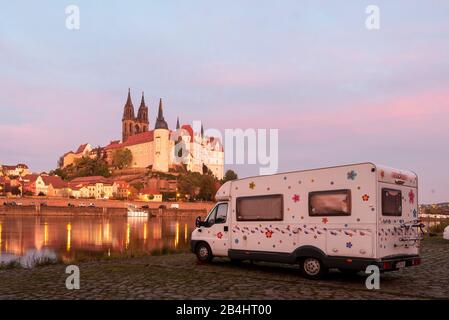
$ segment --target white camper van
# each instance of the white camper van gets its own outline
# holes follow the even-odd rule
[[[321,278],[329,268],[337,268],[344,272],[355,272],[366,269],[367,265],[376,265],[383,271],[390,271],[420,264],[419,249],[421,224],[418,219],[417,175],[412,172],[383,167],[370,163],[357,164],[248,178],[227,182],[218,191],[216,197],[217,203],[203,222],[199,217],[191,239],[191,248],[201,262],[208,262],[214,257],[228,257],[232,260],[255,260],[299,264],[302,272],[307,278]]]

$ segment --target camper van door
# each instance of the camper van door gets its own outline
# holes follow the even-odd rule
[[[214,208],[209,215],[207,220],[204,225],[203,230],[205,237],[211,248],[212,252],[214,256],[227,256],[228,249],[229,245],[229,228],[228,207],[229,207],[227,202],[219,202]]]

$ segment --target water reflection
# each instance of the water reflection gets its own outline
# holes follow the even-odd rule
[[[162,217],[152,218],[134,217],[130,218],[124,217],[93,217],[87,216],[83,217],[59,216],[46,217],[38,216],[0,216],[0,260],[4,260],[7,256],[25,257],[31,253],[42,252],[54,252],[58,258],[64,261],[72,261],[80,258],[162,252],[167,250],[182,252],[188,251],[190,235],[194,225],[194,217]]]

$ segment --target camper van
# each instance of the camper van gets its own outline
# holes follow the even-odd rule
[[[227,182],[216,193],[217,203],[203,222],[198,216],[191,240],[191,248],[200,262],[209,262],[215,257],[227,257],[234,261],[251,260],[298,264],[305,277],[313,279],[321,278],[330,269],[338,269],[343,272],[354,273],[365,269],[370,265],[378,266],[381,272],[392,271],[420,264],[419,250],[422,225],[418,218],[418,181],[416,173],[376,165],[372,163],[357,164],[246,178]]]

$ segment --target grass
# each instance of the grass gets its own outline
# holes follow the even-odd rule
[[[0,270],[6,270],[13,269],[21,267],[21,265],[18,259],[14,259],[16,260],[7,261],[9,262],[4,262],[0,263]]]
[[[19,268],[23,268],[27,269],[46,266],[56,264],[60,262],[60,260],[56,258],[56,255],[47,256],[39,254],[34,252],[21,257],[17,257],[5,262],[0,262],[0,270],[5,270]]]

